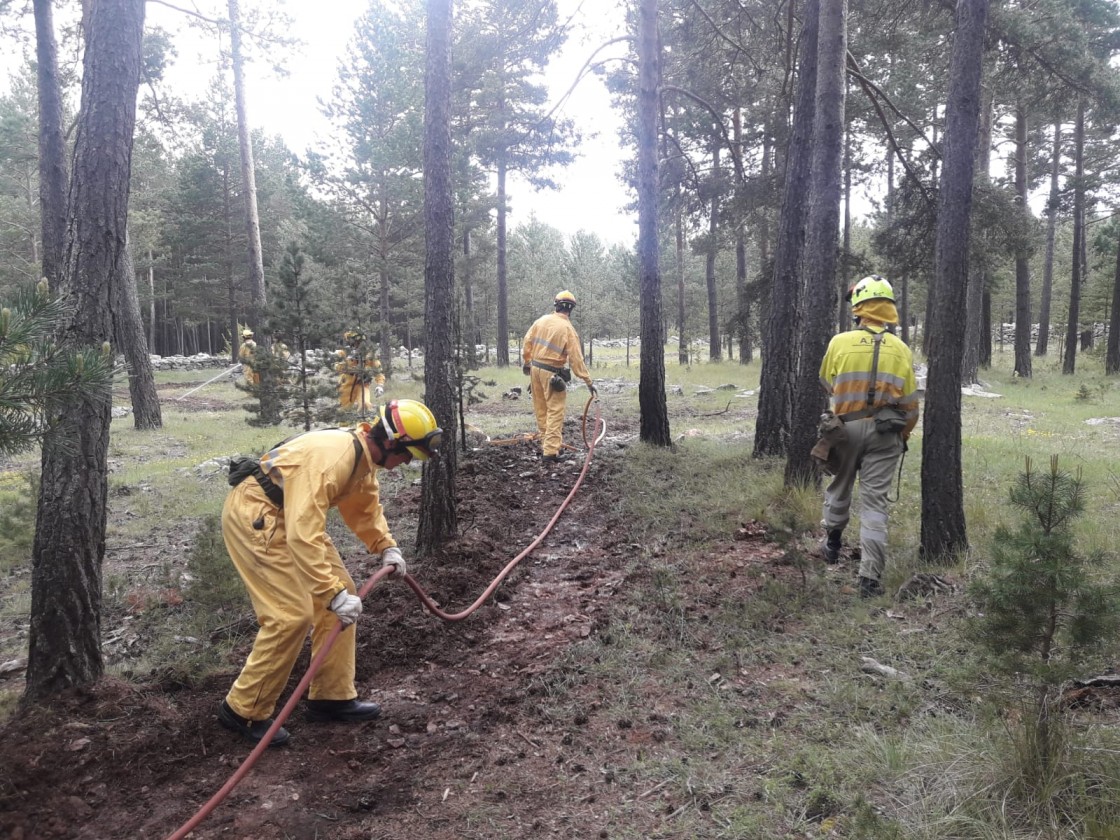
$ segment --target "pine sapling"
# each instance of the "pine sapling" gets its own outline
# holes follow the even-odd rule
[[[1060,749],[1060,733],[1055,727],[1062,684],[1095,663],[1093,658],[1116,638],[1120,627],[1117,581],[1101,576],[1104,554],[1083,555],[1077,551],[1073,523],[1084,512],[1085,492],[1080,471],[1073,475],[1059,467],[1057,455],[1051,457],[1049,472],[1035,471],[1029,458],[1011,491],[1009,500],[1025,514],[1017,529],[1001,527],[994,534],[990,569],[971,586],[978,612],[972,623],[972,636],[993,671],[1028,689],[1036,708],[1034,739],[1036,757],[1044,776]]]

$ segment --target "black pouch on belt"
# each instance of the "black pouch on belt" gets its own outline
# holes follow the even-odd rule
[[[243,458],[234,458],[230,460],[228,482],[230,486],[236,486],[253,474],[259,469],[259,460],[251,458]]]
[[[550,380],[550,386],[553,391],[562,392],[566,390],[567,385],[564,378],[561,374],[554,374]]]
[[[906,427],[906,413],[896,406],[886,405],[879,409],[874,416],[876,431],[883,434],[901,434]]]

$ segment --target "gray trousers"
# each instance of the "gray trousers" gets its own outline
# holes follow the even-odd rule
[[[841,454],[840,468],[824,492],[823,519],[826,530],[844,529],[849,523],[853,490],[858,476],[860,504],[859,518],[861,559],[859,576],[881,580],[887,558],[888,509],[887,498],[903,447],[901,435],[894,433],[883,434],[876,431],[874,420],[870,418],[848,422],[845,426],[848,441]]]

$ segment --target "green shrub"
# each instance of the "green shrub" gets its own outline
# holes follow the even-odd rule
[[[19,474],[17,484],[25,484],[0,491],[0,572],[5,572],[29,562],[33,549],[39,481],[39,474],[30,471]]]

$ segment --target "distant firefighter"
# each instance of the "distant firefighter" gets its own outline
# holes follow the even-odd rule
[[[345,347],[338,349],[335,354],[337,359],[334,369],[339,375],[339,402],[341,410],[350,411],[357,411],[364,415],[372,410],[371,384],[374,388],[374,396],[379,397],[384,393],[385,378],[381,364],[373,351],[364,349],[365,335],[360,329],[353,329],[344,334]]]
[[[246,327],[241,334],[242,342],[238,353],[238,357],[243,367],[244,378],[247,385],[258,385],[260,381],[260,374],[252,367],[258,344],[254,341],[254,332]]]

